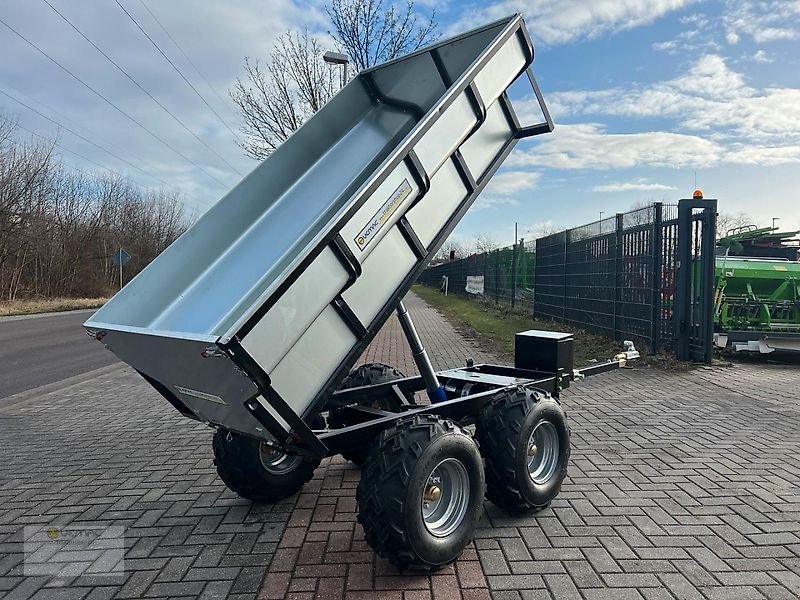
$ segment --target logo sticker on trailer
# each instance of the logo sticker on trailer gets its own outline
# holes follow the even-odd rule
[[[354,239],[355,243],[362,252],[380,230],[412,192],[412,187],[406,177],[403,181]]]

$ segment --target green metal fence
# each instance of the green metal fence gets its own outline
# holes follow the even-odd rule
[[[532,246],[521,240],[518,244],[482,253],[477,253],[467,257],[437,264],[428,267],[419,278],[419,282],[431,286],[442,287],[445,277],[448,293],[467,297],[488,299],[513,307],[533,311],[533,286],[535,274],[536,256]]]

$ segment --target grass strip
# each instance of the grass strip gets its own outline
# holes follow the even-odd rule
[[[419,284],[413,287],[413,291],[445,317],[457,329],[468,337],[476,339],[506,361],[513,362],[514,338],[515,333],[533,329],[548,331],[566,331],[574,334],[575,342],[575,366],[584,366],[596,361],[604,361],[612,358],[623,349],[621,345],[601,336],[596,335],[555,322],[538,320],[527,314],[487,301],[452,295],[445,296],[436,288]]]

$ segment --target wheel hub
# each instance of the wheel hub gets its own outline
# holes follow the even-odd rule
[[[470,493],[470,480],[466,468],[462,462],[452,457],[439,463],[432,471],[427,480],[423,494],[421,510],[425,526],[430,533],[437,537],[445,537],[453,533],[463,521],[468,509]]]
[[[556,472],[558,465],[560,442],[558,433],[554,425],[548,421],[540,421],[533,430],[527,444],[528,466],[528,473],[533,482],[540,485],[550,480]]]
[[[298,466],[302,462],[302,457],[289,455],[262,442],[259,449],[259,458],[264,469],[268,472],[274,475],[283,475],[289,472]]]
[[[441,496],[441,488],[437,486],[433,485],[429,485],[426,489],[424,497],[425,500],[434,502],[439,500]]]

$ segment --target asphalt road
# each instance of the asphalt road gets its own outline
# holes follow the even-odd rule
[[[118,360],[100,343],[90,338],[81,325],[90,315],[91,311],[76,311],[78,312],[14,320],[0,320],[0,399],[47,384],[52,383],[114,363]]]

